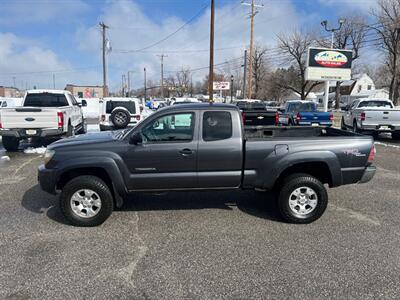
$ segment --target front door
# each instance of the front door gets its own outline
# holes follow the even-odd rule
[[[194,112],[183,112],[164,115],[152,121],[144,126],[141,131],[143,142],[137,145],[130,145],[125,159],[130,173],[128,187],[129,190],[152,190],[197,188],[197,173],[196,166],[197,162],[198,142],[195,133],[195,128],[196,120]]]

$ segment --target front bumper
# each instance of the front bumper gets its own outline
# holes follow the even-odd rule
[[[7,136],[19,138],[21,139],[28,138],[36,137],[36,138],[40,137],[44,138],[45,137],[55,137],[60,136],[64,133],[62,129],[37,129],[33,128],[31,129],[1,129],[0,132],[0,136]],[[29,134],[28,135],[27,130],[34,130],[37,132],[34,134]]]
[[[366,183],[370,181],[374,176],[376,172],[376,167],[374,166],[370,166],[366,168],[359,183]]]
[[[56,194],[56,186],[57,182],[56,169],[47,169],[43,164],[39,166],[38,171],[38,179],[40,186],[42,190],[51,194]]]

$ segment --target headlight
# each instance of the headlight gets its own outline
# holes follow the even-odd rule
[[[44,163],[45,165],[51,160],[55,153],[55,152],[56,151],[47,149],[45,152],[44,157]]]

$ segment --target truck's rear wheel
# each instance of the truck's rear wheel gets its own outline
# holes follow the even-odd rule
[[[113,210],[113,197],[109,188],[100,178],[93,176],[79,176],[68,182],[64,187],[60,196],[60,204],[61,210],[65,218],[72,224],[76,226],[88,227],[97,226],[103,223],[111,214]]]
[[[279,207],[280,213],[284,220],[288,222],[301,224],[310,223],[320,218],[326,209],[328,201],[328,197],[327,192],[323,184],[319,180],[312,176],[307,174],[295,174],[290,176],[285,180],[279,195]]]
[[[19,139],[15,137],[3,136],[2,139],[2,143],[5,149],[10,152],[14,152],[18,150],[19,145],[20,141]]]

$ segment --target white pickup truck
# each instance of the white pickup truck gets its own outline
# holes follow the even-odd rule
[[[86,102],[79,103],[70,92],[62,90],[31,90],[26,93],[21,107],[9,108],[4,108],[0,110],[0,136],[2,136],[2,144],[7,151],[17,151],[21,140],[30,138],[35,139],[50,139],[59,138],[63,136],[71,136],[76,133],[81,134],[86,132],[86,123],[82,113],[81,106],[86,106]]]
[[[391,101],[386,99],[374,99],[367,98],[363,99],[354,100],[351,105],[345,108],[345,113],[342,119],[342,129],[352,129],[352,131],[360,133],[369,133],[375,136],[382,132],[390,132],[393,139],[400,139],[400,109],[396,109]]]

